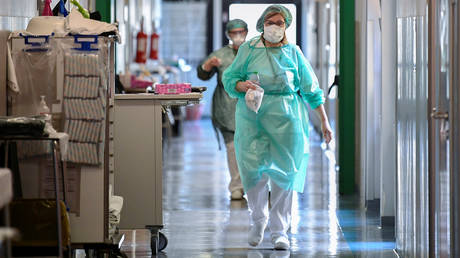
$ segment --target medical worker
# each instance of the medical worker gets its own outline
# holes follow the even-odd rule
[[[224,72],[223,81],[225,89],[231,97],[238,99],[235,116],[236,120],[235,145],[237,161],[243,185],[247,196],[251,222],[248,240],[250,245],[256,246],[262,242],[265,228],[269,227],[274,248],[285,250],[291,248],[286,230],[290,228],[293,191],[303,192],[309,154],[308,133],[308,117],[306,103],[320,115],[322,123],[322,134],[327,143],[331,140],[332,132],[323,105],[324,97],[312,68],[297,45],[288,43],[285,32],[292,22],[292,15],[288,9],[280,5],[271,5],[263,13],[257,23],[257,30],[262,34],[242,44],[231,66]],[[247,107],[245,96],[247,89],[256,89],[258,85],[265,90],[260,108],[257,113]],[[247,80],[251,75],[258,73],[259,81]],[[271,209],[268,210],[269,188],[271,192],[270,198]]]
[[[226,34],[231,43],[212,53],[208,57],[202,64],[198,66],[197,71],[198,77],[203,80],[209,80],[217,71],[218,75],[218,84],[214,92],[212,102],[212,120],[214,127],[220,131],[223,137],[226,146],[227,154],[227,159],[231,180],[228,187],[231,194],[231,200],[238,200],[243,199],[244,193],[236,161],[234,143],[235,121],[235,115],[236,99],[230,98],[224,88],[222,81],[222,75],[226,68],[231,65],[236,55],[241,44],[245,41],[248,31],[247,25],[243,20],[237,19],[229,21],[226,25]]]

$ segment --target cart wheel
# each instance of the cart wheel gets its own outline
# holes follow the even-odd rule
[[[110,256],[108,257],[113,258],[128,258],[128,256],[126,254],[119,250],[113,250],[110,252]]]
[[[151,236],[151,251],[153,255],[156,255],[158,252],[158,241],[159,243],[157,235],[153,234]]]
[[[167,237],[161,232],[159,232],[159,236],[158,251],[161,251],[165,249],[168,243]]]

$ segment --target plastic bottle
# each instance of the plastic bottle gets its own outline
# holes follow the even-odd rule
[[[52,121],[51,120],[51,115],[50,110],[46,103],[44,94],[40,96],[41,100],[39,104],[38,110],[38,114],[41,115],[45,116],[45,120],[48,122]]]

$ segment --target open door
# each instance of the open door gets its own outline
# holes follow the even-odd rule
[[[326,99],[325,107],[334,136],[333,140],[329,144],[332,151],[338,156],[338,122],[338,99],[339,83],[338,70],[338,35],[339,31],[338,26],[338,9],[339,5],[338,0],[327,0],[329,1],[316,2],[316,8],[317,12],[316,19],[317,38],[316,55],[317,65],[316,69],[319,82],[325,94]],[[320,120],[318,125],[320,128]]]
[[[451,68],[450,79],[451,77],[450,92],[451,98],[449,104],[449,122],[450,126],[449,131],[449,136],[450,142],[449,146],[450,158],[449,162],[450,166],[451,186],[451,196],[453,197],[451,201],[451,252],[455,258],[460,256],[460,237],[458,234],[460,226],[460,161],[459,157],[460,149],[460,7],[458,1],[451,1],[457,3],[451,6],[451,33],[450,44]]]
[[[460,257],[460,240],[458,233],[460,224],[459,209],[460,205],[459,184],[460,180],[459,171],[459,112],[460,108],[459,103],[459,57],[459,9],[457,1],[449,0],[435,0],[430,2],[430,43],[429,47],[430,55],[429,93],[430,123],[430,137],[429,142],[430,154],[429,158],[430,162],[430,257]]]
[[[450,167],[449,160],[450,159],[449,148],[450,143],[449,136],[449,108],[451,99],[450,86],[453,83],[450,77],[451,72],[451,53],[450,49],[452,18],[450,0],[436,0],[430,2],[430,18],[429,55],[430,59],[429,66],[429,108],[430,112],[429,123],[429,130],[430,192],[430,257],[451,257],[451,217],[452,213],[450,208],[452,199]]]

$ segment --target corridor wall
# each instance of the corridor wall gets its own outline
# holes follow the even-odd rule
[[[429,219],[428,194],[429,190],[428,177],[428,113],[428,17],[425,1],[425,9],[416,4],[424,1],[398,1],[397,6],[397,87],[396,106],[397,164],[397,194],[396,243],[399,254],[404,257],[415,257],[419,258],[428,257],[429,239],[428,233]],[[407,4],[418,8],[406,8]]]
[[[382,1],[373,0],[369,1],[357,1],[356,9],[357,17],[356,24],[358,34],[356,38],[358,42],[356,47],[358,64],[357,100],[358,128],[357,134],[359,187],[362,206],[380,212],[381,226],[394,227],[396,210],[396,164],[397,160],[396,145],[396,86],[397,70],[396,57],[397,53],[396,14],[396,0]]]
[[[382,18],[381,22],[382,30],[382,72],[381,83],[382,87],[381,91],[382,95],[381,110],[381,123],[382,125],[380,137],[380,178],[381,192],[380,207],[381,225],[395,226],[396,200],[396,96],[397,74],[397,43],[396,4],[396,0],[382,1]]]

